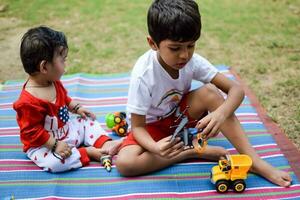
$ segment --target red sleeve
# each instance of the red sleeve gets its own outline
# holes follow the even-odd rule
[[[20,129],[20,136],[21,140],[24,145],[24,151],[26,151],[31,147],[37,147],[41,146],[47,142],[50,136],[48,132],[44,129],[44,123],[45,117],[46,115],[45,110],[42,106],[34,105],[33,105],[29,103],[19,103],[21,102],[14,104],[14,109],[16,110],[17,114],[17,121],[19,125]]]
[[[67,91],[64,87],[61,81],[57,81],[56,84],[57,82],[58,90],[59,92],[63,92],[62,93],[65,97],[64,102],[65,100],[66,105],[68,106],[72,100],[69,96],[68,97]]]

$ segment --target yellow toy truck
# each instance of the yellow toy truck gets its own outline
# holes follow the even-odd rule
[[[220,193],[224,193],[227,192],[230,187],[236,192],[240,193],[244,191],[246,187],[245,181],[244,181],[247,177],[247,173],[252,165],[252,161],[250,157],[248,155],[244,155],[240,154],[242,155],[228,155],[227,154],[226,159],[220,159],[218,165],[213,167],[211,171],[211,181],[214,185],[215,183],[216,191]]]

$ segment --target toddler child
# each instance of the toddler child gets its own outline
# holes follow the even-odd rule
[[[82,167],[89,164],[90,160],[100,161],[100,157],[105,154],[115,155],[121,141],[113,141],[107,136],[105,131],[101,128],[99,122],[95,121],[95,115],[71,99],[68,95],[60,80],[65,71],[65,63],[68,52],[68,47],[65,35],[61,32],[56,31],[47,27],[42,26],[28,30],[23,37],[21,42],[20,53],[21,58],[24,69],[29,76],[22,89],[19,99],[14,103],[13,107],[17,113],[17,119],[20,129],[20,136],[24,151],[31,160],[45,171],[56,172],[61,172]],[[69,111],[79,115],[80,117],[71,120],[69,117]]]

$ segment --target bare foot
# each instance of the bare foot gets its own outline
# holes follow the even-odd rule
[[[118,139],[120,140],[110,140],[104,143],[102,147],[100,148],[103,150],[108,152],[108,154],[112,156],[118,153],[119,148],[122,143],[123,139]]]
[[[212,146],[209,145],[205,146],[203,150],[200,154],[196,152],[197,158],[201,158],[210,160],[217,161],[222,157],[223,157],[230,153],[225,149],[222,147],[216,146]],[[193,140],[194,147],[196,145],[198,145],[197,140]]]
[[[101,156],[104,155],[108,154],[108,151],[103,149],[99,149],[91,146],[86,148],[87,152],[88,155],[90,159],[97,161],[100,161]]]
[[[279,170],[275,168],[265,161],[259,158],[257,161],[253,161],[253,165],[251,169],[251,172],[258,174],[265,178],[271,182],[275,184],[283,187],[287,187],[291,185],[292,180],[290,176],[287,172]]]

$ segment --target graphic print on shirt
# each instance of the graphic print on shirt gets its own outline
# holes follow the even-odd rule
[[[163,116],[159,116],[163,118],[164,118],[168,116],[174,112],[179,103],[182,98],[183,94],[183,92],[175,89],[171,89],[163,95],[157,106],[158,108],[161,105],[167,105],[169,107],[169,111]]]
[[[58,112],[58,115],[59,119],[63,121],[63,123],[65,123],[69,121],[69,114],[68,109],[66,105],[65,105],[61,107],[60,108]]]
[[[52,133],[53,137],[60,140],[64,139],[68,134],[69,130],[69,126],[68,123],[63,125],[60,129],[58,126],[58,118],[56,116],[52,116],[46,115],[45,120],[44,126],[45,130],[46,130],[50,133]]]

